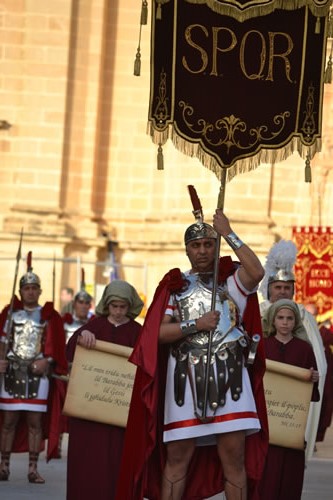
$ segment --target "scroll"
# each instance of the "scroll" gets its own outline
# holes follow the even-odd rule
[[[310,380],[310,370],[291,365],[266,359],[266,372],[264,378],[264,386],[266,401],[269,430],[269,443],[274,445],[301,450],[304,449],[305,432],[313,386]]]
[[[66,415],[122,427],[126,427],[135,375],[136,367],[127,360],[133,348],[102,341],[97,341],[94,349],[86,349],[77,345],[69,380],[63,412]]]

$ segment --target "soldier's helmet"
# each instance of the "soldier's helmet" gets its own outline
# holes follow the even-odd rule
[[[193,208],[192,212],[196,220],[196,222],[190,225],[186,230],[184,234],[184,238],[185,246],[190,242],[196,240],[205,238],[212,239],[217,239],[217,234],[212,226],[204,222],[204,217],[202,208],[200,200],[193,185],[188,186]]]
[[[86,303],[88,303],[92,302],[93,298],[92,297],[87,291],[82,289],[83,290],[78,291],[74,297],[74,302],[78,301],[82,301]]]
[[[40,287],[41,286],[41,282],[39,276],[35,273],[33,272],[32,263],[32,253],[30,250],[27,255],[27,271],[20,279],[19,283],[19,287],[21,290],[24,286],[29,285],[36,285]]]
[[[267,256],[265,266],[265,275],[260,285],[259,290],[265,299],[269,299],[269,284],[279,281],[286,282],[295,282],[294,266],[296,262],[297,252],[297,248],[294,242],[290,240],[280,240],[272,246]]]
[[[93,298],[86,290],[85,276],[85,272],[83,268],[81,270],[81,277],[80,290],[75,294],[74,298],[74,302],[79,301],[83,301],[87,303],[88,303],[92,302]]]
[[[200,239],[204,238],[213,239],[217,240],[217,234],[212,226],[202,221],[199,221],[190,225],[186,230],[184,236],[185,246],[191,241]]]

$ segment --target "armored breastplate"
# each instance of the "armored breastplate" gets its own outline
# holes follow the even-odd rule
[[[175,298],[179,319],[181,321],[197,319],[205,313],[211,311],[212,297],[212,273],[200,274],[187,274],[185,288],[179,293],[175,294]],[[220,311],[220,317],[219,322],[212,336],[212,347],[215,348],[225,343],[236,341],[244,336],[244,332],[239,328],[238,321],[239,316],[237,306],[228,293],[227,287],[224,283],[217,287],[215,310]],[[209,336],[209,332],[199,332],[195,334],[186,337],[185,342],[191,351],[197,347],[200,351],[207,347]]]
[[[41,322],[41,316],[40,309],[38,307],[32,311],[21,310],[13,313],[13,327],[11,351],[20,359],[28,361],[34,359],[42,352],[43,336],[46,322]]]
[[[87,323],[88,319],[84,320],[80,320],[76,318],[73,318],[73,322],[71,323],[66,323],[64,324],[64,328],[66,335],[66,343],[67,343],[77,329],[78,329],[82,326]]]
[[[210,332],[203,331],[188,335],[173,346],[172,353],[176,360],[174,376],[174,382],[175,402],[181,407],[184,403],[185,387],[189,376],[191,385],[194,407],[194,413],[198,416],[200,411],[204,411],[205,405],[205,394],[207,394],[207,401],[211,409],[215,412],[218,406],[224,406],[226,399],[226,393],[230,388],[232,400],[238,401],[242,391],[242,379],[243,351],[247,344],[247,337],[239,323],[239,314],[237,306],[228,293],[227,284],[222,284],[217,287],[215,304],[214,309],[220,312],[219,322],[215,330],[211,334],[211,346],[209,350]],[[179,321],[193,320],[212,310],[212,298],[213,278],[212,273],[206,274],[190,274],[186,276],[186,284],[180,293],[175,294]],[[192,365],[194,374],[190,374]],[[208,360],[208,352],[210,352],[210,359]]]

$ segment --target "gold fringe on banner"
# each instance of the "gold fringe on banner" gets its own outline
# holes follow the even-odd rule
[[[222,165],[215,157],[203,150],[200,144],[191,142],[178,135],[171,123],[163,132],[155,130],[152,124],[148,121],[147,132],[151,137],[154,144],[158,144],[157,165],[158,170],[164,170],[164,165],[162,145],[170,138],[177,150],[188,156],[198,158],[203,165],[215,174],[221,182],[222,176],[222,169],[227,169],[227,182],[233,179],[236,175],[254,170],[261,164],[273,164],[282,162],[292,155],[296,150],[303,159],[308,161],[308,168],[306,171],[310,176],[310,180],[305,181],[311,183],[311,177],[310,160],[314,157],[316,153],[320,152],[322,147],[322,142],[321,138],[317,138],[311,146],[303,144],[299,137],[293,137],[291,141],[283,147],[276,149],[269,149],[263,148],[256,154],[250,157],[240,159],[231,165]]]
[[[332,2],[328,0],[328,1],[321,5],[316,4],[314,0],[273,0],[269,2],[265,1],[262,5],[258,2],[253,6],[248,7],[242,10],[239,9],[239,2],[232,0],[222,2],[218,0],[184,0],[191,4],[206,4],[210,9],[219,14],[232,17],[240,22],[242,22],[252,18],[268,15],[278,9],[289,10],[295,10],[305,6],[308,6],[313,15],[317,17],[323,17],[327,15],[330,9]]]

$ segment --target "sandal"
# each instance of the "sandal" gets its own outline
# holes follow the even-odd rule
[[[10,473],[9,467],[10,459],[10,452],[2,452],[1,455],[2,460],[1,461],[2,466],[0,469],[0,481],[7,481],[9,477]]]
[[[40,484],[44,484],[45,482],[45,481],[40,475],[37,471],[31,471],[33,472],[28,473],[28,479],[29,483]]]
[[[0,481],[7,481],[9,479],[9,475],[10,475],[9,469],[1,469],[0,472]]]
[[[37,465],[39,454],[38,452],[29,452],[29,465],[30,471],[28,474],[28,479],[29,483],[40,484],[44,484],[45,480],[41,477],[37,470]]]

